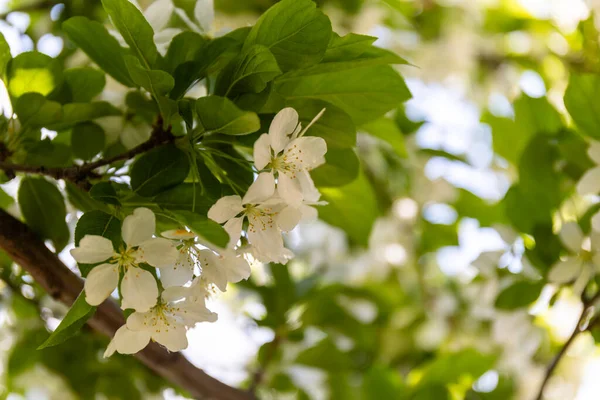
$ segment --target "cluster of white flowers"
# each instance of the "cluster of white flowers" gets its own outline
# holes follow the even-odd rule
[[[187,229],[172,230],[160,233],[162,237],[154,237],[156,227],[155,214],[149,208],[138,208],[122,222],[122,236],[124,246],[116,250],[109,239],[96,235],[85,235],[71,253],[75,260],[84,264],[96,264],[86,278],[84,289],[87,303],[99,306],[118,286],[123,309],[133,309],[124,326],[119,329],[105,352],[106,357],[116,352],[126,354],[136,353],[145,347],[151,339],[161,344],[171,351],[178,351],[187,347],[186,331],[200,322],[215,322],[218,316],[206,307],[206,297],[217,288],[224,293],[229,282],[234,283],[248,278],[251,271],[245,256],[248,252],[258,261],[286,263],[294,254],[284,246],[282,232],[291,230],[303,219],[316,217],[316,210],[310,206],[318,204],[320,195],[308,172],[325,162],[326,144],[322,138],[302,136],[320,116],[322,111],[303,131],[296,111],[288,107],[276,115],[267,134],[263,134],[255,144],[254,153],[256,167],[260,173],[243,198],[239,196],[227,196],[218,200],[208,213],[210,218],[222,224],[231,237],[226,249],[215,248]],[[250,245],[242,246],[240,240],[246,218],[248,222],[245,235]]]

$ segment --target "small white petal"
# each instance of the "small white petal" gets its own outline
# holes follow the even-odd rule
[[[123,278],[121,285],[121,291],[123,298],[121,308],[126,309],[130,308],[137,311],[144,312],[148,310],[156,304],[158,295],[158,290],[156,281],[153,275],[147,271],[137,267],[129,267]]]
[[[77,262],[91,264],[101,262],[106,260],[113,256],[114,252],[112,243],[109,239],[96,235],[86,235],[79,241],[79,246],[71,250],[70,253]]]
[[[581,271],[582,265],[581,261],[574,257],[569,257],[564,260],[562,260],[555,264],[549,272],[548,277],[549,281],[556,283],[565,283],[569,282],[573,280],[579,275]]]
[[[170,230],[162,232],[161,235],[162,236],[169,239],[176,240],[187,240],[196,238],[197,236],[196,234],[185,229],[173,229],[175,230]]]
[[[172,302],[183,299],[183,298],[188,297],[191,293],[190,287],[176,286],[166,287],[161,296],[164,302]]]
[[[253,216],[249,216],[248,240],[258,251],[266,257],[269,257],[274,254],[277,255],[284,249],[282,235],[281,237],[281,232],[275,223],[265,223],[259,219]]]
[[[566,222],[562,227],[559,233],[559,237],[564,245],[571,251],[578,254],[581,250],[584,238],[583,234],[579,225],[575,222]]]
[[[167,288],[175,286],[182,286],[193,278],[193,272],[194,264],[186,249],[179,252],[178,261],[170,266],[161,268],[160,273],[160,279],[164,287]]]
[[[290,231],[296,227],[302,218],[302,214],[299,208],[289,206],[280,211],[277,216],[277,224],[282,231],[286,232]]]
[[[252,204],[264,202],[272,196],[275,190],[275,182],[273,174],[270,172],[261,172],[257,178],[249,188],[242,200],[242,204]]]
[[[596,141],[592,141],[588,149],[588,154],[591,159],[597,164],[600,164],[600,142]]]
[[[600,212],[597,212],[591,219],[591,221],[592,229],[597,232],[600,232]]]
[[[300,206],[300,210],[301,214],[302,215],[301,220],[305,222],[311,222],[317,220],[318,216],[318,212],[316,208],[304,204]]]
[[[126,325],[124,325],[118,329],[106,350],[104,357],[109,357],[116,351],[122,354],[134,354],[146,347],[150,340],[150,334],[145,331],[135,331],[128,329]]]
[[[261,170],[267,166],[271,160],[271,155],[270,138],[268,134],[262,134],[256,141],[254,144],[253,154],[254,160],[255,165],[258,170]]]
[[[289,135],[293,134],[297,127],[299,119],[298,114],[295,109],[287,107],[281,110],[274,118],[269,128],[269,135],[271,142],[271,146],[275,154],[281,152],[290,141]]]
[[[160,268],[172,266],[177,260],[179,256],[179,253],[173,242],[167,239],[161,238],[152,238],[139,244],[139,248],[136,253],[136,262],[145,262],[155,267]]]
[[[238,256],[232,251],[223,254],[221,258],[222,265],[226,272],[226,278],[228,282],[235,283],[248,279],[251,273],[251,269],[247,261],[242,256]]]
[[[297,166],[297,169],[311,170],[325,163],[325,155],[327,151],[327,146],[325,140],[319,137],[310,137],[301,137],[292,141],[285,147],[284,154],[286,155],[288,162]]]
[[[214,253],[209,250],[201,250],[199,256],[202,269],[201,276],[207,281],[216,285],[221,291],[225,292],[227,285],[227,274],[225,269]]]
[[[290,177],[285,173],[279,173],[277,187],[277,192],[280,198],[288,204],[295,206],[299,206],[303,200],[303,196],[298,182]]]
[[[171,0],[158,0],[151,3],[149,7],[143,12],[144,16],[149,23],[153,29],[155,33],[157,33],[165,28],[170,19],[174,9],[174,6]]]
[[[600,167],[595,167],[585,172],[585,173],[582,177],[577,184],[576,188],[578,193],[583,196],[589,194],[598,194],[600,191]]]
[[[102,303],[106,299],[107,299],[117,286],[119,278],[118,267],[116,264],[100,264],[92,269],[85,280],[84,287],[87,303],[94,306]]]
[[[223,223],[230,219],[234,217],[244,210],[241,197],[236,195],[226,196],[221,198],[209,209],[207,217],[218,223]]]
[[[148,208],[141,207],[135,209],[133,213],[125,218],[122,228],[122,233],[123,239],[128,246],[137,246],[141,243],[151,238],[155,231],[155,214]]]
[[[126,325],[128,329],[135,331],[140,331],[149,329],[147,328],[149,327],[145,324],[147,317],[149,320],[152,316],[152,312],[138,312],[136,311],[129,316],[126,321]]]
[[[177,304],[177,308],[178,310],[173,313],[183,320],[183,323],[188,326],[191,327],[200,322],[214,322],[218,319],[218,315],[206,308],[204,304],[185,301]]]
[[[296,173],[296,181],[299,183],[303,198],[305,202],[314,203],[318,202],[320,198],[321,194],[316,187],[312,178],[307,170],[303,170]]]
[[[229,234],[230,240],[227,247],[234,247],[238,242],[240,238],[242,229],[243,221],[243,216],[238,218],[233,218],[226,222],[223,227],[228,234]]]
[[[156,331],[152,332],[152,337],[155,341],[164,346],[171,352],[177,352],[187,348],[188,344],[186,334],[186,330],[184,326],[176,324],[172,324],[168,328],[166,327],[158,332]]]
[[[210,32],[212,28],[215,16],[214,11],[214,7],[213,0],[197,0],[194,10],[194,16],[200,27],[204,32]]]

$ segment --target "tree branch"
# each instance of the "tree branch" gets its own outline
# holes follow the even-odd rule
[[[34,166],[19,164],[15,164],[4,161],[6,156],[0,158],[0,170],[4,170],[9,174],[13,174],[16,172],[22,172],[49,176],[55,179],[61,179],[70,181],[80,186],[89,186],[88,178],[97,178],[101,176],[94,172],[94,170],[101,167],[106,166],[118,161],[128,160],[138,155],[146,152],[162,145],[173,142],[175,138],[170,131],[162,129],[162,121],[160,118],[153,128],[150,138],[145,142],[127,151],[116,156],[81,165],[75,165],[67,167],[54,167]]]
[[[553,373],[560,361],[565,355],[571,345],[579,334],[585,331],[591,327],[592,323],[587,326],[583,326],[590,314],[589,314],[593,309],[594,303],[600,299],[600,289],[591,299],[583,299],[583,308],[576,325],[571,335],[563,345],[552,361],[548,366],[543,380],[535,400],[542,400],[544,391]]]
[[[83,288],[83,281],[60,261],[58,257],[48,249],[35,233],[24,224],[0,208],[0,249],[4,250],[10,257],[33,277],[52,297],[68,305],[72,304]],[[170,353],[155,343],[152,343],[135,356],[156,373],[175,385],[187,390],[194,398],[226,400],[250,400],[255,399],[252,395],[227,385],[211,377],[201,370],[192,365],[186,358],[179,353]],[[108,300],[99,306],[95,314],[88,322],[92,328],[110,337],[125,323],[123,315],[118,306],[112,300]]]

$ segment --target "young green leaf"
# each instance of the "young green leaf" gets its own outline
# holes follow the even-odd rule
[[[14,111],[17,115],[22,126],[33,127],[43,127],[58,123],[62,120],[63,114],[63,110],[60,103],[48,100],[41,93],[25,93],[14,102]]]
[[[405,60],[393,52],[377,47],[373,45],[377,38],[375,37],[350,33],[342,37],[335,33],[333,33],[332,37],[323,59],[322,62],[359,61],[365,65],[386,64],[407,64]]]
[[[525,281],[517,281],[500,292],[495,302],[495,307],[504,310],[512,310],[528,306],[538,298],[544,286],[544,282],[542,281],[535,282]]]
[[[9,46],[3,34],[0,33],[0,79],[4,79],[4,75],[6,71],[7,66],[9,62],[12,58]]]
[[[404,140],[404,136],[394,121],[395,120],[383,117],[362,126],[362,129],[371,135],[380,139],[388,143],[399,157],[406,158],[408,154]]]
[[[106,83],[105,74],[100,70],[88,67],[81,67],[66,70],[64,73],[64,79],[69,89],[71,102],[88,102],[101,93]]]
[[[75,246],[78,246],[81,239],[86,235],[99,235],[111,240],[115,249],[119,249],[122,243],[121,232],[121,221],[116,217],[100,210],[95,210],[84,213],[78,220],[74,235]]]
[[[266,46],[274,55],[279,65],[283,71],[308,67],[319,62],[323,58],[331,37],[331,24],[328,17],[316,8],[316,4],[310,0],[282,0],[273,6],[259,18],[246,39],[244,46],[245,51],[255,44]]]
[[[564,103],[575,123],[586,135],[596,139],[600,139],[600,105],[596,99],[597,94],[600,89],[600,77],[595,74],[578,74],[572,73],[569,80],[569,83],[564,96]]]
[[[154,39],[154,33],[153,29],[143,15],[132,3],[127,0],[102,0],[103,7],[110,17],[113,23],[133,52],[146,69],[151,69],[154,65],[158,56],[158,51]]]
[[[264,90],[269,82],[282,73],[274,56],[265,46],[258,45],[254,45],[248,48],[228,65],[219,76],[216,83],[215,94],[231,97],[239,93],[248,92],[258,93]]]
[[[64,200],[62,195],[56,186],[45,179],[40,177],[29,177],[22,178],[18,192],[18,202],[24,218],[28,225],[38,234],[44,239],[48,239],[52,241],[57,252],[63,249],[69,241],[70,234],[66,222],[66,210]]]
[[[183,183],[159,194],[153,199],[160,207],[169,210],[182,210],[193,211],[197,213],[206,214],[211,206],[216,202],[216,198],[209,196],[202,192],[202,188],[207,184],[204,182],[195,184],[189,183]]]
[[[202,132],[216,132],[229,135],[242,135],[251,133],[260,129],[260,122],[258,117],[255,113],[241,110],[230,100],[224,97],[214,96],[200,97],[196,102],[196,110],[199,120],[199,126]]]
[[[138,59],[132,56],[126,56],[125,61],[130,75],[135,83],[147,90],[155,96],[167,94],[174,86],[174,78],[165,71],[149,69],[143,66]]]
[[[76,334],[87,321],[95,312],[97,307],[89,305],[85,300],[85,293],[82,291],[73,304],[59,325],[51,334],[37,349],[39,350],[62,343]]]
[[[100,126],[92,122],[83,122],[85,123],[80,123],[74,126],[71,133],[71,145],[74,156],[84,160],[89,160],[102,151],[105,145],[105,132]]]
[[[193,232],[217,246],[221,248],[225,248],[229,241],[229,236],[222,226],[204,216],[195,212],[180,210],[171,212],[178,221],[190,228]]]
[[[326,163],[311,171],[311,175],[317,187],[337,187],[346,185],[352,182],[358,176],[360,167],[360,162],[353,149],[347,148],[330,148],[325,155]]]
[[[133,190],[138,194],[145,197],[152,197],[168,189],[181,183],[187,178],[190,167],[188,157],[184,152],[173,145],[167,145],[155,149],[141,156],[133,165],[131,171],[131,185]]]
[[[135,86],[127,70],[124,60],[124,55],[128,51],[121,47],[116,39],[111,35],[101,23],[90,20],[84,17],[77,16],[71,18],[63,23],[63,29],[72,41],[80,48],[101,68],[119,82],[129,87]]]
[[[36,52],[26,52],[20,54],[10,61],[7,67],[7,84],[10,95],[16,98],[26,93],[38,93],[45,96],[50,93],[62,83],[63,78],[61,66],[57,60],[42,53]]]
[[[356,62],[346,62],[342,63],[330,63],[317,65],[303,70],[289,72],[275,79],[275,91],[287,100],[306,99],[319,99],[329,102],[338,107],[351,116],[356,124],[360,125],[376,119],[398,106],[410,97],[410,93],[402,77],[389,65],[380,65],[366,66]]]
[[[100,201],[104,203],[116,205],[121,205],[116,191],[111,182],[100,182],[91,187],[89,194],[93,200],[94,199]]]
[[[191,62],[195,60],[200,52],[207,46],[208,40],[198,33],[188,31],[184,31],[173,38],[165,56],[161,62],[161,69],[171,74],[174,73],[178,66],[187,62]]]

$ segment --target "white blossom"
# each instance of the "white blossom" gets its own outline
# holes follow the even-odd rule
[[[99,305],[111,294],[118,285],[120,273],[122,273],[121,291],[123,298],[122,309],[130,308],[140,311],[146,311],[155,304],[158,296],[158,290],[156,280],[151,273],[140,267],[141,262],[160,268],[165,268],[176,262],[178,253],[174,245],[167,239],[151,237],[155,230],[155,217],[152,211],[146,208],[136,208],[132,214],[125,218],[122,228],[122,237],[126,246],[118,250],[114,250],[112,242],[108,239],[97,235],[85,235],[81,240],[78,247],[71,250],[71,254],[77,262],[87,264],[102,263],[91,270],[86,279],[84,287],[87,302],[92,305]]]
[[[600,142],[593,141],[587,151],[589,156],[597,165],[589,170],[584,174],[580,180],[577,185],[577,192],[581,195],[594,194],[598,194],[600,191]]]
[[[237,253],[230,249],[225,250],[218,254],[208,249],[199,251],[198,255],[202,269],[201,276],[207,283],[213,283],[220,291],[225,292],[227,287],[227,282],[236,283],[249,278],[251,271],[250,266],[243,256],[235,254]]]
[[[123,354],[132,354],[141,350],[152,340],[164,346],[170,351],[175,352],[185,349],[188,344],[186,335],[187,329],[200,322],[213,322],[217,320],[217,315],[206,308],[203,302],[196,302],[184,298],[188,288],[174,287],[163,290],[161,300],[147,312],[135,312],[128,317],[126,324],[119,329],[107,348],[104,356],[109,357],[116,351]]]
[[[325,109],[318,114],[303,131],[299,120],[298,113],[292,108],[287,107],[280,111],[273,120],[269,128],[269,133],[261,135],[254,145],[254,159],[255,165],[258,170],[266,169],[272,175],[277,177],[277,192],[280,198],[289,204],[299,206],[305,200],[309,202],[317,202],[320,196],[309,173],[309,171],[325,163],[324,155],[327,151],[327,146],[325,140],[319,137],[303,137],[309,127],[321,117]],[[273,186],[275,186],[275,179],[273,179]]]

